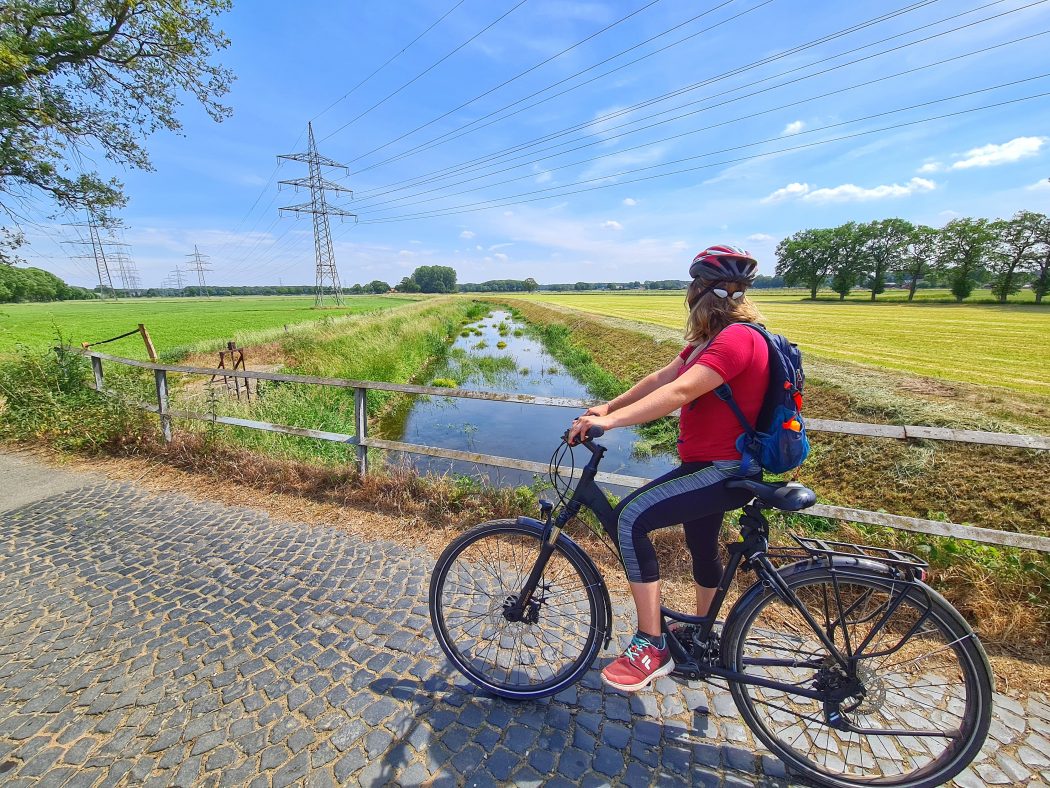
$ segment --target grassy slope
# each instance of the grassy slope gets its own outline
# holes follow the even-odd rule
[[[797,293],[753,291],[770,328],[790,336],[808,356],[865,365],[932,377],[945,381],[1001,388],[1032,395],[1044,403],[1050,402],[1050,365],[1038,362],[1037,350],[1050,333],[1050,308],[1012,304],[1007,306],[930,303],[904,303],[884,299],[875,303],[853,300],[842,302],[801,300]],[[530,299],[565,306],[593,313],[649,323],[679,331],[684,317],[682,292],[661,293],[587,294],[540,293]]]
[[[11,354],[18,343],[41,348],[54,344],[58,331],[73,345],[106,339],[135,329],[138,323],[145,323],[159,353],[167,358],[176,358],[189,351],[218,347],[232,339],[242,344],[256,343],[267,338],[259,332],[279,333],[287,326],[368,312],[408,303],[409,299],[383,296],[347,296],[345,307],[320,310],[313,308],[313,297],[275,297],[246,297],[155,299],[126,299],[116,302],[74,302],[0,305],[0,357]],[[140,337],[132,336],[98,348],[113,354],[145,359],[145,350]]]
[[[446,355],[448,343],[466,318],[481,309],[464,300],[431,299],[376,314],[356,316],[334,324],[314,326],[308,331],[286,337],[259,351],[290,373],[326,377],[393,382],[423,382],[421,377]],[[354,434],[353,390],[293,384],[270,385],[248,406],[224,397],[222,402],[208,401],[206,391],[199,386],[182,389],[177,399],[188,407],[209,408],[221,413],[242,414],[255,419],[346,434]],[[221,428],[221,435],[234,434],[239,445],[295,459],[346,462],[353,456],[354,448],[335,443],[289,437],[249,430]],[[369,410],[374,416],[390,404],[393,394],[369,391]]]

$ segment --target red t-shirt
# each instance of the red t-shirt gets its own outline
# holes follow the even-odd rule
[[[695,348],[688,345],[680,354],[683,364],[678,368],[678,377],[697,362],[713,369],[730,385],[734,398],[752,425],[756,421],[765,395],[769,376],[768,346],[765,339],[756,331],[743,325],[731,325],[725,329],[689,364],[684,363]],[[682,407],[680,418],[679,456],[683,462],[688,462],[741,459],[735,445],[743,429],[730,407],[711,391]]]

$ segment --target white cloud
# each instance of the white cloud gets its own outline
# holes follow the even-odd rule
[[[921,174],[926,174],[939,172],[945,169],[944,165],[940,162],[936,161],[931,161],[924,164],[916,171]]]
[[[636,199],[628,197],[623,200],[622,204],[629,207],[637,205],[638,201]]]
[[[985,167],[1011,163],[1036,155],[1047,141],[1048,137],[1019,137],[1002,144],[990,144],[972,149],[966,152],[963,158],[952,164],[951,169],[967,169],[977,167]]]
[[[623,229],[622,224],[614,220],[607,220],[600,225],[604,229],[609,229],[618,231]]]
[[[409,243],[412,244],[417,245],[421,245],[423,241],[419,240],[410,240]]]
[[[949,209],[942,211],[938,213],[938,217],[945,220],[949,220],[960,217],[961,215],[959,212]]]
[[[495,253],[493,256],[495,259],[501,262],[507,262],[509,259],[508,255],[501,253]]]
[[[796,120],[787,124],[782,131],[782,135],[791,135],[796,134],[802,131],[806,125],[804,121],[800,120]]]
[[[793,182],[782,188],[776,190],[766,197],[762,199],[762,203],[769,203],[778,202],[791,197],[800,196],[807,194],[811,188],[808,183],[803,183]]]
[[[774,240],[773,236],[763,233],[755,233],[747,236],[747,240],[757,242],[765,242]]]
[[[550,171],[544,171],[535,177],[534,181],[538,184],[543,184],[548,182],[552,180],[552,175]]]
[[[416,252],[409,250],[405,250],[403,249],[398,252],[399,257],[404,258],[411,258],[416,256]]]
[[[865,201],[892,198],[906,197],[916,193],[930,191],[936,188],[936,183],[928,179],[913,177],[906,185],[896,184],[881,185],[869,188],[860,187],[853,184],[845,184],[831,188],[824,188],[811,191],[803,196],[804,201],[819,202],[832,202]]]
[[[1042,179],[1026,187],[1027,190],[1032,191],[1050,191],[1050,179]]]
[[[465,229],[460,233],[459,237],[463,239],[471,239],[475,237],[476,233],[470,230]]]

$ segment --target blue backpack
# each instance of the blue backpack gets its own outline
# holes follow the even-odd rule
[[[807,457],[810,449],[801,412],[804,381],[801,354],[797,346],[788,341],[784,336],[771,334],[762,326],[751,323],[741,323],[757,331],[765,338],[769,351],[769,383],[756,423],[750,424],[739,406],[735,401],[729,383],[723,383],[713,392],[731,408],[744,430],[735,445],[743,457],[739,475],[746,475],[752,462],[768,472],[778,474],[797,468]]]

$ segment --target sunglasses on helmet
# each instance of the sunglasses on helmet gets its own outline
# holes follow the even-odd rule
[[[730,298],[733,300],[740,300],[744,295],[744,291],[742,290],[730,293],[729,291],[723,288],[715,287],[706,287],[697,297],[697,299],[701,298],[709,292],[713,293],[719,298],[723,299]]]

